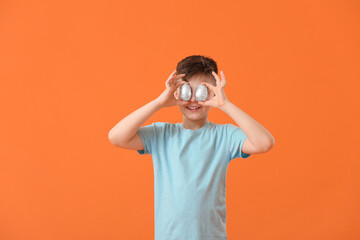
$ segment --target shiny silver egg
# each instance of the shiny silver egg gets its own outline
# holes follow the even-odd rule
[[[195,97],[197,101],[205,101],[207,99],[208,95],[208,91],[206,86],[202,84],[199,84],[195,92]]]
[[[189,84],[183,84],[180,89],[180,97],[183,101],[187,101],[190,100],[192,94],[191,90],[191,86],[190,88]]]

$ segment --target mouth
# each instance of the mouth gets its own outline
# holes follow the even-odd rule
[[[198,111],[201,107],[202,106],[198,107],[192,107],[186,106],[187,110],[191,112],[193,112]]]

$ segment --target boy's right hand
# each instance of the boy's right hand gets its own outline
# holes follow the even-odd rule
[[[189,103],[185,101],[184,101],[179,98],[179,87],[187,82],[182,80],[181,78],[185,76],[185,74],[181,74],[174,76],[176,72],[176,70],[174,70],[166,81],[165,84],[166,88],[164,91],[157,99],[162,107],[170,107],[176,105],[185,105]]]

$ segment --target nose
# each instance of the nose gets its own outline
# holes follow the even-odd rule
[[[192,102],[197,103],[197,101],[195,97],[195,90],[192,89],[191,99],[190,97],[189,102]]]

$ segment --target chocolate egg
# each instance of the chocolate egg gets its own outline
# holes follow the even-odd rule
[[[185,101],[191,100],[190,99],[192,94],[191,90],[191,86],[190,88],[189,84],[183,84],[180,89],[180,98]]]
[[[202,84],[199,84],[195,92],[195,97],[197,101],[205,101],[207,99],[208,95],[208,91],[206,86]]]

